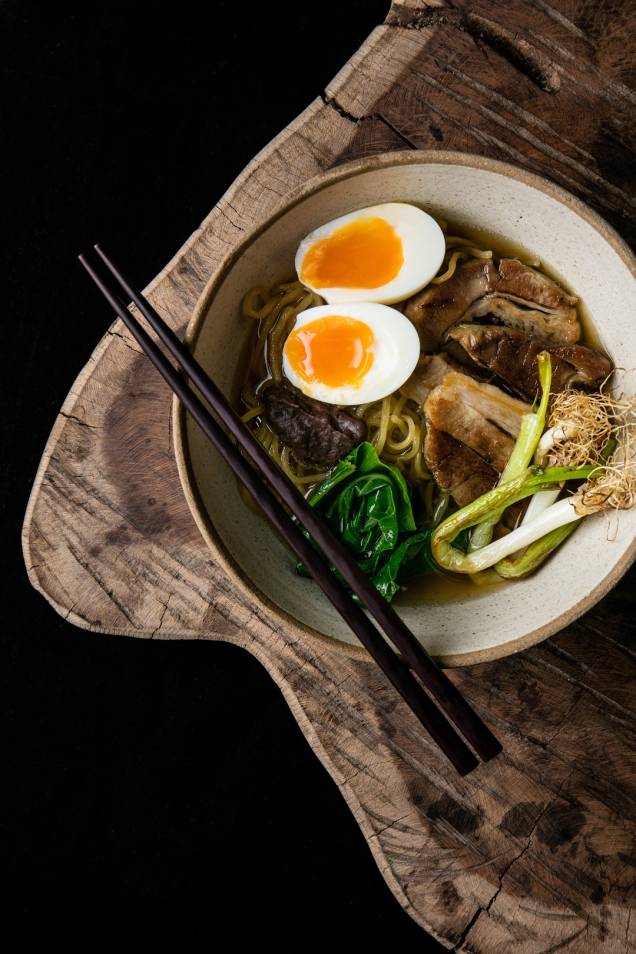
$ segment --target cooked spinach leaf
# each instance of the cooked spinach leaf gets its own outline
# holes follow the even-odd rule
[[[403,583],[412,577],[435,567],[430,550],[430,531],[417,531],[408,485],[398,469],[381,461],[372,444],[363,441],[335,466],[331,473],[310,494],[307,502],[322,513],[329,526],[353,554],[360,567],[389,602]],[[308,575],[300,563],[296,570],[303,575]]]

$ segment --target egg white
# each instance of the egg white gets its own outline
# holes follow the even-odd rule
[[[399,311],[382,304],[366,302],[355,302],[336,305],[323,305],[307,309],[298,316],[292,332],[317,319],[335,315],[352,318],[361,321],[370,328],[374,336],[373,353],[373,363],[362,380],[356,385],[333,387],[317,381],[309,383],[296,373],[283,350],[283,373],[304,394],[326,403],[342,405],[355,405],[378,400],[395,391],[404,383],[414,370],[420,355],[419,337],[413,324]]]
[[[318,241],[328,238],[333,232],[356,220],[373,217],[381,218],[394,228],[402,243],[404,262],[395,278],[380,287],[374,288],[309,287],[330,303],[363,301],[390,304],[406,299],[422,289],[437,273],[442,263],[445,251],[445,239],[441,228],[429,214],[411,204],[395,202],[364,208],[345,215],[322,225],[307,235],[300,244],[295,259],[295,268],[300,278],[304,258],[312,245]]]

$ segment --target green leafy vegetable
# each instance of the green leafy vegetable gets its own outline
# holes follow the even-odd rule
[[[371,443],[363,442],[351,451],[311,493],[307,502],[322,513],[329,526],[352,553],[360,568],[389,602],[403,583],[414,576],[435,568],[430,549],[430,531],[417,531],[408,485],[398,469],[381,461]],[[297,571],[306,576],[305,568],[299,563]]]

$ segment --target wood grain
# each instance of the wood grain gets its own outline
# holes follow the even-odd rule
[[[636,951],[636,917],[632,916],[636,879],[636,652],[633,623],[633,571],[599,605],[566,631],[523,654],[451,674],[503,741],[504,755],[464,780],[457,779],[419,731],[401,701],[370,662],[293,638],[233,588],[203,545],[181,492],[170,440],[170,394],[118,321],[107,332],[73,386],[54,427],[36,479],[24,525],[24,549],[30,580],[71,623],[99,632],[159,638],[224,639],[242,646],[259,658],[280,687],[304,733],[346,799],[391,890],[413,918],[454,951],[527,953]],[[505,159],[547,176],[578,195],[608,219],[629,240],[636,234],[633,157],[636,138],[633,46],[628,43],[634,4],[569,0],[516,0],[503,5],[489,1],[427,4],[410,0],[392,6],[387,18],[309,108],[256,157],[146,292],[155,306],[181,333],[215,266],[246,230],[268,215],[285,195],[317,172],[355,157],[409,147],[459,149]]]

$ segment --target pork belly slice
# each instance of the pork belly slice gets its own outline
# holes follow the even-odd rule
[[[473,317],[484,317],[520,328],[557,343],[573,344],[580,338],[580,327],[574,306],[578,298],[568,294],[554,282],[536,270],[514,259],[501,259],[496,267],[492,260],[469,259],[458,267],[450,279],[438,285],[431,285],[411,299],[406,305],[405,313],[418,329],[423,351],[430,352],[438,350],[450,328]]]
[[[444,384],[431,392],[425,404],[426,424],[448,434],[475,452],[488,464],[495,468],[499,474],[506,465],[515,443],[512,437],[503,431],[472,407],[458,399],[455,389]]]
[[[496,270],[491,260],[470,259],[458,267],[452,277],[439,285],[432,285],[412,298],[406,305],[405,313],[419,331],[423,351],[427,353],[437,351],[448,329],[461,320],[463,315],[471,304],[491,291],[496,278]]]
[[[521,426],[522,416],[530,410],[530,406],[508,395],[492,385],[474,380],[461,373],[452,371],[446,374],[441,384],[431,391],[424,405],[427,429],[424,447],[424,454],[427,465],[442,488],[450,493],[459,505],[464,505],[494,485],[509,459]],[[474,472],[475,479],[469,479]]]
[[[452,371],[446,374],[443,382],[445,393],[463,407],[468,406],[475,411],[483,418],[491,422],[514,439],[519,435],[522,415],[531,411],[531,405],[508,394],[495,385],[473,379],[466,374]]]
[[[515,437],[518,435],[520,415],[528,411],[530,406],[481,379],[484,372],[479,368],[471,369],[467,368],[447,354],[442,353],[422,356],[412,375],[400,388],[400,392],[417,403],[422,408],[431,391],[444,382],[452,383],[457,390],[459,399],[474,406],[482,415],[495,422],[507,433]]]
[[[537,356],[543,349],[550,353],[552,361],[552,391],[557,392],[573,386],[588,388],[598,387],[612,370],[612,365],[606,357],[582,345],[558,345],[547,343],[536,337],[529,337],[517,329],[470,324],[453,327],[449,333],[446,345],[454,356],[467,365],[487,370],[501,378],[517,393],[529,400],[533,400],[539,388],[537,372]]]
[[[400,388],[400,392],[408,398],[413,400],[422,407],[430,392],[441,383],[449,372],[460,370],[462,366],[446,354],[441,353],[433,355],[425,355],[420,358],[417,366],[410,377]]]
[[[441,489],[449,493],[459,506],[464,506],[494,487],[499,479],[499,472],[469,447],[457,440],[449,434],[431,425],[427,427],[424,446],[424,453],[427,466]]]

